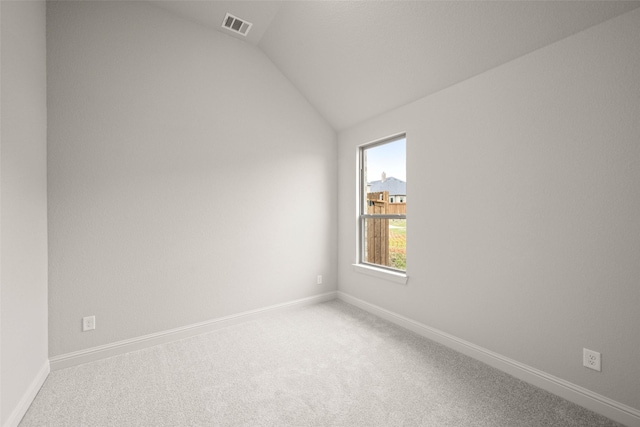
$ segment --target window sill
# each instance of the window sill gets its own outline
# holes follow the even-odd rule
[[[386,280],[401,284],[406,285],[408,281],[408,276],[404,273],[386,270],[387,269],[377,268],[373,266],[362,264],[353,264],[354,270],[357,272]]]

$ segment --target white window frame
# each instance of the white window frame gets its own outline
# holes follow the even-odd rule
[[[357,262],[353,266],[355,271],[372,276],[392,281],[397,283],[406,284],[408,280],[406,270],[401,270],[388,266],[384,266],[367,262],[365,259],[366,238],[365,225],[367,218],[380,219],[406,219],[406,214],[367,214],[367,180],[365,175],[364,160],[364,154],[365,150],[393,142],[398,140],[407,138],[406,133],[400,133],[385,138],[364,144],[358,147],[358,193],[357,232]]]

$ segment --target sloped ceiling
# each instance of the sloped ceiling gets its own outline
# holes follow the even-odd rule
[[[370,118],[433,93],[640,6],[640,1],[477,1],[321,1],[257,2],[179,1],[153,2],[168,10],[223,32],[220,26],[225,13],[230,12],[255,24],[247,42],[257,45],[291,81],[337,131],[342,130]]]
[[[185,18],[213,28],[232,36],[256,45],[270,27],[272,21],[284,3],[280,1],[249,1],[187,0],[150,0],[147,2]],[[226,12],[254,24],[246,37],[232,33],[221,28]]]

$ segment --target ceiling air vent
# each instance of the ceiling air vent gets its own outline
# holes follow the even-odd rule
[[[234,16],[229,13],[227,13],[222,24],[222,27],[234,32],[243,36],[247,36],[247,35],[253,24]]]

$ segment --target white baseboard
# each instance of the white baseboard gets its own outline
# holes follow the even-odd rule
[[[337,295],[338,299],[353,305],[398,325],[480,361],[509,374],[515,377],[618,422],[630,427],[640,427],[640,410],[631,407],[549,374],[456,337],[403,316],[354,297],[338,290]]]
[[[87,349],[52,357],[50,361],[52,370],[57,370],[110,357],[190,337],[254,319],[275,312],[318,303],[335,299],[337,295],[336,291],[330,292],[258,309],[247,311],[232,315],[147,335]]]
[[[34,379],[14,410],[11,413],[5,422],[4,427],[17,427],[29,408],[45,381],[50,372],[50,364],[48,360],[44,362],[44,363]]]

